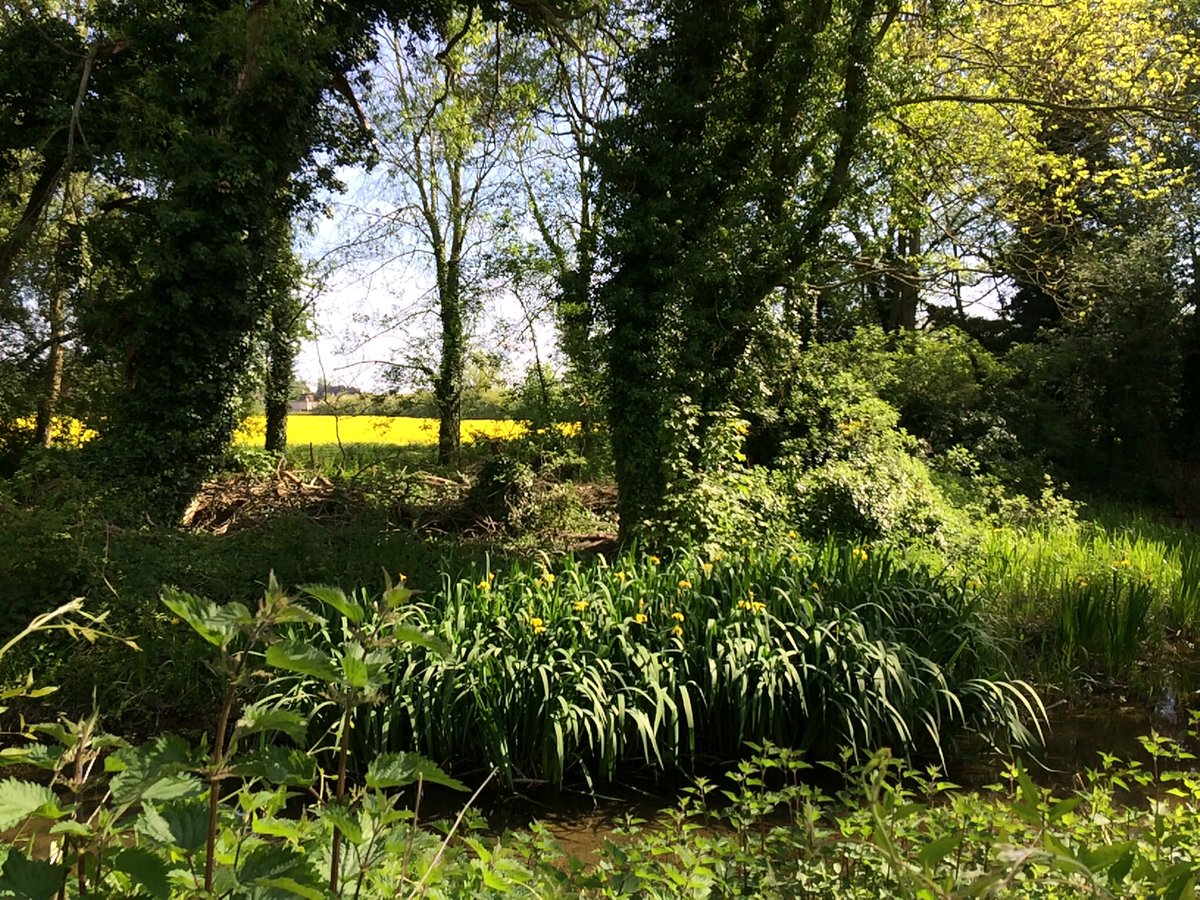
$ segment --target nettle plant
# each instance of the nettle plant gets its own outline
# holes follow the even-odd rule
[[[402,753],[384,754],[371,761],[360,788],[347,789],[347,735],[354,709],[375,700],[381,686],[391,681],[396,647],[417,643],[433,654],[446,652],[441,642],[395,621],[393,612],[412,592],[391,584],[373,604],[334,588],[311,587],[300,590],[330,609],[343,624],[340,639],[317,646],[296,634],[329,628],[329,622],[284,592],[272,578],[255,612],[238,602],[220,605],[175,589],[164,590],[163,603],[218,651],[214,663],[226,686],[212,738],[195,747],[177,736],[163,736],[137,747],[101,731],[97,712],[81,720],[21,727],[22,745],[4,749],[0,763],[37,767],[50,774],[49,782],[10,778],[0,781],[0,827],[11,835],[1,848],[0,892],[34,900],[74,896],[301,897],[354,896],[386,882],[389,895],[409,876],[376,871],[385,860],[403,859],[405,871],[428,877],[445,847],[428,848],[429,836],[412,825],[412,813],[397,808],[395,790],[414,784],[435,783],[461,791],[466,788],[420,755]],[[319,681],[340,713],[332,729],[337,749],[337,775],[326,776],[304,744],[309,722],[299,713],[264,701],[241,704],[251,682],[273,670],[295,673]],[[315,802],[301,818],[284,816],[289,803],[303,796]]]

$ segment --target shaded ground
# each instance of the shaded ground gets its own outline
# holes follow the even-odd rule
[[[360,517],[367,508],[384,513],[388,529],[407,528],[424,537],[452,537],[468,542],[482,542],[492,548],[507,545],[518,548],[536,538],[537,546],[572,552],[609,552],[616,547],[616,486],[602,483],[565,483],[543,478],[534,479],[521,497],[480,496],[470,475],[450,477],[423,471],[366,470],[336,481],[317,471],[291,468],[282,460],[273,471],[261,473],[226,473],[205,483],[183,515],[183,529],[222,536],[232,530],[258,527],[281,514],[305,517],[316,524],[338,527]],[[522,517],[515,521],[510,507],[521,503]]]

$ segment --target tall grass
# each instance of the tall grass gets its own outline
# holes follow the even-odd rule
[[[737,757],[747,741],[765,740],[828,754],[845,745],[860,754],[884,745],[905,753],[938,749],[949,732],[966,725],[1028,738],[1024,722],[1039,719],[1041,707],[1035,693],[1021,682],[993,678],[1001,662],[963,588],[885,553],[830,542],[812,550],[785,547],[718,559],[683,557],[668,564],[651,556],[626,556],[611,564],[562,561],[552,568],[515,565],[504,572],[478,571],[471,579],[444,580],[439,591],[415,597],[404,609],[403,621],[442,638],[453,651],[444,659],[415,650],[397,661],[387,702],[359,712],[353,735],[356,758],[412,747],[435,759],[482,768],[498,767],[509,784],[527,778],[559,783],[574,776],[610,780],[631,766],[688,770],[703,762]],[[310,689],[292,683],[294,695],[313,699]]]
[[[979,595],[996,630],[1023,641],[1041,675],[1054,676],[1066,669],[1079,669],[1091,674],[1127,679],[1135,664],[1168,638],[1193,635],[1200,629],[1200,548],[1191,532],[1150,523],[1109,527],[1096,523],[1066,523],[1033,531],[999,526],[980,532],[980,540],[951,567]]]

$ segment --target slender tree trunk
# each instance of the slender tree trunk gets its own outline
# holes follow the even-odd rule
[[[439,416],[438,463],[454,466],[459,462],[462,409],[462,394],[466,349],[465,326],[461,292],[461,277],[457,260],[451,260],[446,267],[446,278],[440,289],[441,353],[435,390],[435,398]]]
[[[266,421],[265,450],[280,453],[285,452],[287,445],[287,417],[289,410],[289,393],[293,377],[298,347],[295,338],[295,318],[289,309],[282,309],[277,304],[270,313],[267,367],[265,389],[265,413]]]
[[[52,291],[49,318],[51,343],[45,373],[44,390],[39,400],[36,427],[36,441],[41,445],[47,447],[51,444],[53,419],[61,396],[65,359],[65,346],[67,291],[61,287],[57,287]]]
[[[264,399],[266,422],[264,450],[281,453],[286,450],[289,397],[299,346],[299,334],[304,316],[303,303],[298,295],[300,271],[292,246],[292,229],[288,218],[278,216],[270,227],[263,258],[258,265],[258,282],[256,287],[266,307],[265,336],[267,359],[264,388]]]
[[[915,259],[920,254],[920,229],[916,226],[902,229],[897,238],[896,267],[898,271],[893,277],[892,306],[889,322],[889,330],[915,331],[916,327],[917,310],[919,298],[918,276]]]

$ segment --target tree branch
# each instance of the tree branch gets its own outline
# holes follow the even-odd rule
[[[374,132],[364,109],[356,96],[345,72],[337,69],[333,74],[331,84],[336,93],[342,96],[354,112],[363,131],[374,141]]]

